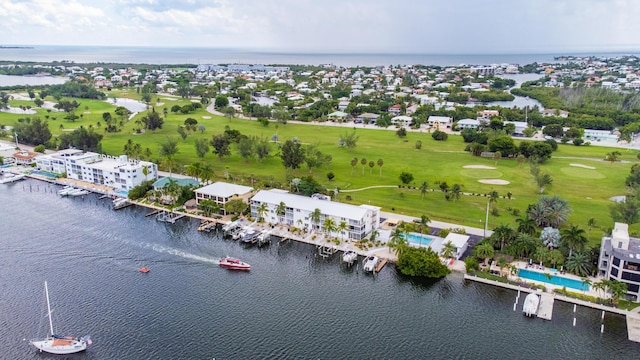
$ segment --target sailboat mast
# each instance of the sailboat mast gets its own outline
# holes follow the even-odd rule
[[[49,296],[48,291],[47,283],[45,280],[45,289],[47,304],[48,315],[50,327],[51,334],[53,337],[54,333],[53,329],[51,313]]]

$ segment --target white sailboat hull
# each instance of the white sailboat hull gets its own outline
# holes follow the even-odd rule
[[[41,351],[54,354],[70,354],[80,352],[86,350],[87,346],[86,341],[70,340],[63,340],[51,338],[47,338],[47,339],[39,341],[31,341],[31,344]]]

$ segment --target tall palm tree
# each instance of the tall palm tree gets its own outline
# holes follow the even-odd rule
[[[532,253],[536,250],[536,246],[540,240],[524,233],[521,233],[516,236],[516,238],[511,245],[514,254],[520,257],[525,258],[530,257]]]
[[[423,181],[419,188],[421,194],[421,198],[424,199],[424,197],[427,191],[428,191],[428,187],[429,185],[427,181]]]
[[[201,181],[208,184],[214,177],[215,175],[214,171],[210,164],[205,164],[201,167],[200,172],[200,177]]]
[[[569,256],[565,264],[566,269],[570,272],[583,277],[589,276],[591,272],[591,265],[589,257],[585,254],[579,253],[575,253]]]
[[[614,151],[606,154],[605,159],[606,160],[612,163],[619,161],[619,156],[622,154],[618,151]]]
[[[456,252],[456,248],[451,241],[448,241],[448,242],[444,244],[442,249],[440,253],[442,257],[447,258],[453,258],[453,257]]]
[[[277,206],[276,209],[276,213],[278,216],[278,222],[280,223],[284,222],[284,217],[286,213],[286,205],[285,203],[281,201]]]
[[[319,208],[315,208],[313,212],[310,215],[310,217],[311,221],[315,223],[315,227],[316,229],[319,228],[319,224],[322,216],[322,213],[320,209]]]
[[[341,221],[338,225],[338,229],[340,232],[342,236],[342,240],[344,240],[344,231],[348,230],[349,227],[345,221]],[[374,236],[372,231],[372,237]],[[373,230],[376,231],[377,233],[377,230]]]
[[[396,228],[391,232],[390,236],[390,240],[388,246],[394,250],[398,256],[404,252],[404,248],[408,243],[405,237],[403,232],[400,228]]]
[[[480,258],[484,259],[484,263],[486,267],[488,264],[489,259],[493,257],[495,253],[495,251],[492,245],[488,242],[482,242],[476,246],[473,251],[474,255],[478,258]]]
[[[360,161],[360,162],[362,166],[362,173],[364,176],[364,170],[366,163],[367,165],[367,160],[364,156]]]
[[[528,214],[526,214],[524,218],[520,218],[516,219],[516,223],[518,224],[517,231],[517,232],[526,234],[532,236],[536,234],[537,230],[536,223],[534,219],[530,218]]]
[[[381,158],[377,160],[377,165],[379,166],[380,170],[379,174],[381,177],[382,173],[382,167],[384,163],[383,159]]]
[[[566,222],[572,211],[567,201],[557,196],[541,196],[539,200],[530,207],[528,214],[536,223],[540,228],[547,227],[559,228],[562,224]]]
[[[588,236],[590,239],[590,234],[592,230],[592,228],[596,226],[597,224],[597,222],[595,218],[589,218],[587,222],[588,228]]]
[[[268,208],[266,203],[264,202],[263,202],[256,208],[256,212],[259,218],[259,221],[262,222],[264,221],[264,216],[267,212]]]
[[[453,184],[453,185],[450,192],[450,199],[455,202],[457,200],[461,197],[461,186],[458,184]]]
[[[335,221],[332,217],[326,217],[323,224],[323,227],[326,233],[326,234],[330,236],[332,233],[336,231],[337,227]]]
[[[561,230],[561,239],[563,243],[569,247],[569,258],[573,254],[573,250],[579,251],[583,251],[585,246],[588,241],[587,237],[584,236],[585,230],[578,227],[578,226],[570,224],[570,227]]]
[[[197,180],[200,174],[202,167],[201,163],[197,162],[196,162],[187,166],[185,170],[187,175],[191,176],[196,180]]]
[[[351,161],[350,163],[352,168],[351,175],[353,174],[353,171],[358,162],[358,161],[357,157],[354,157]]]
[[[493,233],[491,237],[499,244],[501,252],[504,249],[505,243],[509,243],[514,240],[516,236],[515,232],[512,228],[505,224],[501,224],[501,225],[495,228]]]

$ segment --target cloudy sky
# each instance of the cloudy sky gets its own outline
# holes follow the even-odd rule
[[[235,0],[0,0],[0,45],[70,45],[188,47],[227,47],[262,50],[325,52],[425,53],[438,54],[571,52],[608,51],[631,51],[640,49],[640,1],[630,0]]]

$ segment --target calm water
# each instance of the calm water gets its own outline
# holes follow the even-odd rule
[[[55,187],[32,179],[18,183],[0,186],[0,336],[3,340],[1,359],[65,358],[39,354],[23,340],[44,335],[47,330],[43,282],[47,279],[54,310],[54,325],[59,333],[90,334],[95,344],[85,353],[70,358],[87,359],[245,359],[267,358],[290,359],[383,358],[482,359],[631,359],[640,357],[640,345],[626,341],[626,326],[622,316],[606,315],[604,335],[599,333],[600,313],[582,308],[577,311],[577,327],[572,327],[572,306],[556,302],[553,322],[530,319],[512,310],[515,292],[464,281],[458,273],[436,283],[414,282],[398,276],[392,267],[386,267],[378,276],[369,276],[339,267],[338,257],[327,260],[314,256],[314,248],[292,242],[259,249],[195,231],[198,224],[184,219],[171,226],[144,216],[148,211],[131,207],[113,212],[109,200],[100,200],[94,195],[78,198],[59,198]],[[237,256],[253,265],[250,273],[229,272],[218,267],[215,260],[226,255]],[[147,264],[152,272],[142,275],[136,268]]]
[[[2,75],[0,73],[0,87],[10,86],[27,85],[34,86],[54,84],[63,84],[69,79],[65,77],[43,76],[24,76]]]
[[[298,64],[311,65],[330,64],[345,66],[413,65],[417,64],[447,66],[464,64],[477,65],[512,63],[524,65],[535,62],[554,62],[553,57],[559,54],[492,54],[476,55],[454,54],[418,54],[306,53],[287,51],[276,51],[218,48],[175,48],[141,47],[54,46],[37,45],[30,49],[0,49],[0,60],[15,61],[70,61],[78,63],[91,62],[139,63],[158,64],[214,64],[233,63],[264,64]],[[592,55],[615,56],[629,54],[606,53],[608,54],[560,54],[563,55]]]

